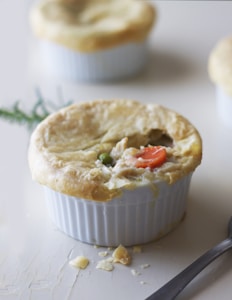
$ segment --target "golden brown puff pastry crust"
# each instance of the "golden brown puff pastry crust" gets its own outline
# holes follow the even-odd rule
[[[201,163],[202,149],[201,139],[198,132],[190,122],[177,113],[156,104],[143,104],[136,101],[121,99],[114,100],[100,100],[84,103],[74,104],[51,115],[39,124],[32,134],[29,149],[29,163],[33,179],[52,189],[65,194],[87,199],[106,201],[120,195],[123,189],[132,189],[142,185],[149,185],[159,181],[165,181],[170,184],[190,173]],[[130,164],[130,157],[139,151],[139,147],[149,145],[161,144],[166,147],[167,155],[167,160],[161,167],[151,170],[147,168],[137,168]],[[98,159],[99,153],[109,152],[115,161],[115,166],[106,166]]]
[[[211,53],[209,57],[208,67],[209,75],[212,81],[216,84],[220,86],[228,95],[232,96],[232,37],[228,37],[221,40],[214,48]]]
[[[67,47],[74,50],[82,52],[90,52],[105,49],[127,43],[140,41],[146,38],[153,25],[156,18],[156,12],[154,7],[146,1],[134,0],[47,0],[38,3],[31,11],[30,18],[33,30],[35,34],[43,39],[49,40]]]

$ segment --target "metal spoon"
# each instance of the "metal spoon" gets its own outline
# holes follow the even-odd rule
[[[146,299],[144,300],[171,300],[175,299],[178,294],[184,289],[189,282],[209,264],[213,261],[218,257],[228,250],[232,248],[232,217],[231,217],[228,224],[228,237],[224,240],[211,249],[206,252],[180,273],[168,282],[158,290]]]

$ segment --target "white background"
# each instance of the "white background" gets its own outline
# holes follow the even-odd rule
[[[85,101],[100,98],[129,98],[147,102],[156,102],[174,109],[188,118],[199,130],[202,136],[204,148],[202,164],[194,174],[190,191],[188,208],[186,217],[177,229],[159,241],[142,247],[142,253],[133,255],[132,265],[128,267],[117,265],[112,273],[95,269],[99,257],[98,252],[106,249],[96,249],[90,245],[83,244],[68,237],[56,229],[47,216],[41,187],[31,180],[27,162],[27,150],[30,134],[25,128],[0,120],[0,127],[0,284],[0,299],[63,299],[76,299],[80,300],[95,299],[108,300],[125,299],[142,300],[179,272],[201,254],[226,237],[227,223],[232,211],[232,141],[231,130],[225,127],[219,119],[217,112],[214,86],[209,80],[207,72],[207,62],[209,53],[218,40],[225,36],[232,34],[232,3],[221,1],[153,1],[158,10],[158,20],[150,37],[149,45],[151,54],[148,66],[144,73],[133,79],[121,82],[104,84],[87,84],[62,82],[47,77],[41,70],[41,65],[37,52],[37,42],[31,33],[28,22],[28,9],[31,5],[30,1],[0,0],[0,35],[1,39],[0,58],[0,107],[10,107],[16,100],[20,100],[23,108],[30,110],[36,100],[35,89],[39,88],[45,98],[57,102],[61,91],[64,101]],[[232,292],[232,253],[227,253],[202,272],[177,299],[213,299],[230,300]],[[81,253],[90,259],[90,264],[87,269],[80,271],[69,266],[68,261]],[[131,268],[141,273],[138,277],[131,274]],[[148,269],[140,269],[143,263],[150,264]]]

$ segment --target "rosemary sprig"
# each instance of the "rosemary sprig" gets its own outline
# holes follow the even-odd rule
[[[7,121],[21,125],[26,125],[28,128],[30,130],[43,120],[50,114],[54,111],[59,109],[72,103],[71,101],[68,102],[63,105],[59,106],[55,106],[54,104],[50,103],[49,102],[45,103],[44,99],[39,95],[38,99],[30,112],[27,112],[20,108],[20,101],[18,101],[10,108],[0,108],[0,118],[4,119]]]
[[[19,105],[19,101],[18,101],[13,105],[12,109],[0,109],[0,117],[1,117],[8,121],[20,124],[25,124],[30,128],[31,128],[35,125],[40,122],[49,115],[49,113],[44,111],[44,113],[42,114],[37,112],[37,109],[41,106],[41,102],[39,100],[35,105],[35,109],[34,107],[31,113],[27,113],[20,109]]]

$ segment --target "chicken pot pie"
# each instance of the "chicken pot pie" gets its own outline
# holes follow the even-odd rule
[[[208,68],[210,78],[216,87],[217,106],[218,106],[219,115],[223,122],[232,129],[232,121],[231,117],[232,113],[232,37],[227,37],[229,38],[225,38],[218,42],[211,52],[209,57]]]
[[[156,20],[156,11],[154,6],[145,1],[131,0],[89,0],[63,1],[46,0],[38,3],[31,9],[30,20],[33,31],[37,37],[41,40],[42,51],[48,70],[54,74],[71,79],[96,80],[116,79],[118,78],[132,75],[139,71],[144,65],[146,57],[146,46],[145,42]]]
[[[122,99],[103,100],[74,104],[51,115],[41,122],[32,134],[29,149],[29,163],[33,179],[46,187],[46,193],[50,208],[50,215],[59,228],[71,236],[88,243],[111,246],[119,244],[128,245],[143,243],[153,240],[170,231],[183,217],[185,210],[188,189],[192,174],[201,161],[202,151],[202,145],[199,133],[187,119],[173,111],[156,104],[143,104],[137,101]]]

